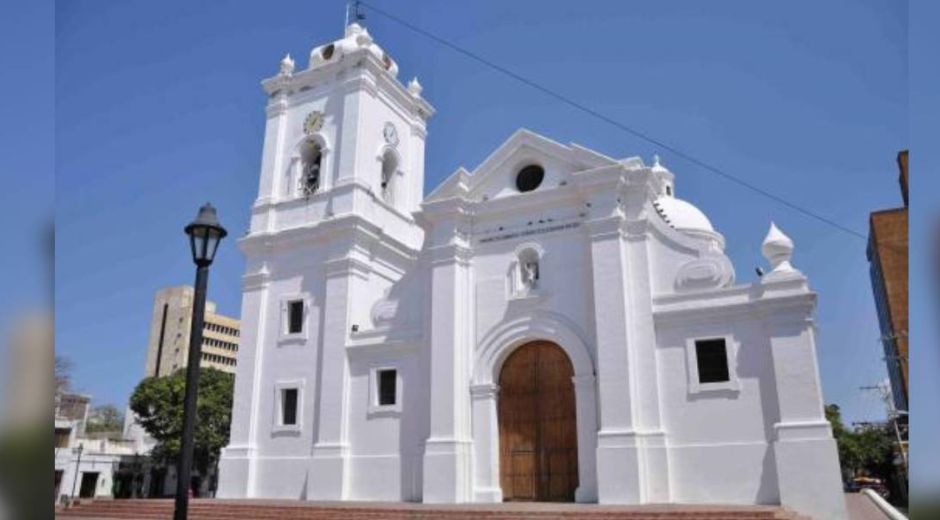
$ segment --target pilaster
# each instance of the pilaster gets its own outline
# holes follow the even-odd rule
[[[258,270],[243,276],[242,317],[238,361],[234,386],[234,395],[229,445],[222,451],[219,473],[218,496],[228,498],[255,497],[254,481],[256,466],[257,422],[264,354],[264,348],[261,338],[266,325],[270,277],[266,265],[262,263]]]
[[[459,503],[472,501],[472,482],[470,478],[472,467],[469,394],[469,364],[471,351],[470,316],[470,250],[463,244],[455,243],[430,248],[431,259],[430,374],[430,435],[426,442],[423,466],[423,501],[429,503]]]
[[[621,236],[622,215],[613,204],[614,210],[602,210],[595,205],[595,212],[602,211],[603,215],[588,221],[593,279],[594,308],[597,356],[596,363],[599,406],[599,430],[597,434],[597,458],[598,502],[603,503],[640,503],[642,496],[642,481],[640,471],[640,459],[635,430],[635,380],[631,370],[632,361],[627,344],[628,332],[627,328],[625,251]]]
[[[636,429],[639,434],[641,453],[641,466],[643,485],[641,503],[659,503],[668,502],[670,498],[668,460],[662,423],[659,389],[659,370],[656,353],[657,341],[652,310],[652,274],[649,263],[649,233],[644,211],[632,219],[625,222],[624,231],[625,238],[626,306],[627,337],[626,346],[630,353],[633,364],[632,374],[636,382],[635,391]],[[646,207],[645,193],[639,192],[633,204]]]
[[[498,400],[499,386],[492,383],[474,385],[470,389],[473,411],[473,416],[476,420],[473,425],[473,436],[475,447],[475,458],[474,463],[475,475],[473,495],[473,502],[501,503],[503,498],[500,479],[499,450]]]
[[[572,381],[575,389],[578,450],[579,485],[575,492],[575,501],[581,503],[593,503],[598,501],[597,476],[597,470],[595,454],[597,449],[597,419],[596,396],[596,379],[593,375],[573,376]]]
[[[410,147],[409,155],[410,163],[409,174],[413,178],[405,184],[407,194],[405,208],[408,213],[419,211],[424,193],[424,180],[425,176],[424,165],[426,131],[422,122],[421,124],[416,123],[411,126],[411,139],[409,139]]]
[[[335,173],[336,177],[333,185],[338,185],[353,180],[359,167],[359,157],[362,152],[358,144],[361,140],[362,98],[364,94],[358,87],[359,82],[355,80],[350,80],[345,83],[346,88],[339,91],[338,95],[343,96],[340,122],[338,127],[337,150],[336,157],[337,165]]]
[[[286,92],[280,91],[273,96],[267,107],[267,118],[265,130],[258,194],[258,198],[255,202],[256,206],[269,206],[262,214],[253,216],[251,226],[252,231],[270,231],[274,223],[274,209],[268,205],[279,199],[283,175],[279,175],[284,170],[284,148],[289,102]]]
[[[808,315],[812,305],[796,307],[776,305],[773,301],[764,301],[764,327],[770,344],[780,414],[779,421],[775,425],[774,453],[781,503],[797,512],[817,518],[844,519],[846,513],[837,448],[824,413],[816,355],[813,325]]]
[[[349,473],[348,415],[349,367],[345,349],[350,327],[349,308],[355,277],[368,277],[367,266],[350,255],[352,244],[344,244],[345,253],[325,263],[325,283],[322,343],[320,343],[318,385],[315,404],[317,426],[307,487],[307,498],[315,500],[343,500],[348,496]]]

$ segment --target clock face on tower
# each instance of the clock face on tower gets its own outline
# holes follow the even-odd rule
[[[305,134],[309,135],[319,131],[323,124],[323,114],[318,111],[312,111],[305,119],[303,125],[303,129]]]
[[[399,140],[396,128],[391,122],[387,122],[383,129],[383,135],[387,143],[393,146],[397,146]]]

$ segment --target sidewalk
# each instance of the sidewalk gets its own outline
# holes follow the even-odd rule
[[[845,493],[846,503],[848,512],[849,520],[886,520],[888,518],[868,497],[861,493]]]

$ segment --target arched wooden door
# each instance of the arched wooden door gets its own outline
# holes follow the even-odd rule
[[[498,418],[500,435],[500,478],[504,501],[573,501],[578,482],[577,437],[575,399],[572,377],[573,367],[565,352],[556,344],[544,341],[537,341],[523,345],[513,352],[503,365],[499,378]]]

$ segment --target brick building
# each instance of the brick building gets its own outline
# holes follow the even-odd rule
[[[904,206],[872,212],[870,218],[870,231],[867,255],[870,263],[871,278],[881,331],[881,336],[896,409],[908,411],[908,199],[908,150],[898,153],[899,181]]]

